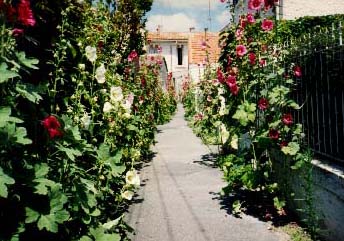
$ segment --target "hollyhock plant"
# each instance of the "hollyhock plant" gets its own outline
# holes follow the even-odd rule
[[[277,140],[279,137],[279,131],[274,129],[270,129],[269,133],[269,137],[273,140]]]
[[[238,45],[236,48],[236,52],[237,56],[241,57],[245,55],[247,52],[247,50],[245,46],[243,45]]]
[[[262,22],[261,27],[263,30],[267,32],[267,31],[271,31],[273,29],[274,25],[273,21],[268,19],[264,19]]]
[[[296,66],[293,68],[294,74],[295,76],[299,78],[302,77],[302,73],[301,68],[300,66]]]
[[[286,125],[292,125],[293,123],[293,118],[291,114],[289,113],[285,114],[282,116],[282,122]]]
[[[258,102],[258,108],[261,110],[266,110],[268,108],[269,104],[268,100],[265,98],[260,98]]]
[[[21,0],[18,5],[17,7],[18,19],[19,22],[26,26],[33,26],[36,24],[36,20],[34,19],[32,11],[30,7],[30,1],[26,0]]]
[[[252,52],[251,51],[248,55],[249,60],[251,65],[255,65],[256,63],[256,57],[255,53]]]
[[[249,0],[248,7],[250,10],[260,10],[263,2],[263,0]]]
[[[60,122],[58,120],[55,116],[47,116],[42,122],[43,127],[47,130],[51,139],[58,137],[63,135],[61,129],[60,131],[61,126]]]

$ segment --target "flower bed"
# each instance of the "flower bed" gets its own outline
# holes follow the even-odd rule
[[[143,26],[141,20],[150,7],[151,1],[116,1],[116,10],[101,3],[92,6],[84,1],[64,1],[56,2],[37,1],[33,4],[26,0],[22,0],[17,3],[0,0],[1,44],[0,73],[0,151],[0,240],[125,240],[129,228],[122,219],[127,206],[140,182],[135,166],[142,158],[146,158],[154,138],[157,124],[167,120],[174,110],[175,103],[173,89],[168,92],[163,91],[159,78],[160,62],[147,63],[139,60],[144,39]]]

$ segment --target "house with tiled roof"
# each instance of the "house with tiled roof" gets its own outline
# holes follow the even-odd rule
[[[219,40],[219,34],[205,31],[203,32],[191,32],[187,33],[183,32],[160,32],[158,31],[153,33],[152,32],[148,33],[146,50],[148,54],[161,54],[165,59],[168,71],[172,73],[175,83],[176,89],[178,92],[181,88],[182,81],[186,78],[190,78],[194,81],[199,81],[203,74],[206,62],[212,64],[217,62],[220,53]]]

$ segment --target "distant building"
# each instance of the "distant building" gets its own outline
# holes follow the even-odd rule
[[[205,65],[208,62],[212,64],[217,62],[220,54],[219,39],[219,34],[211,32],[192,32],[188,33],[174,32],[158,32],[152,33],[148,33],[147,44],[146,49],[148,54],[161,54],[165,59],[168,72],[172,72],[175,83],[175,86],[177,93],[181,90],[182,81],[186,78],[190,78],[194,81],[198,81],[202,77]]]

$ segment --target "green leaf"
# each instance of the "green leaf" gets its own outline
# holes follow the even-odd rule
[[[37,178],[42,178],[46,176],[49,172],[50,168],[49,168],[48,164],[44,163],[39,163],[41,164],[37,164],[34,166],[35,176]]]
[[[38,69],[38,67],[36,66],[39,62],[39,60],[34,58],[26,58],[26,56],[25,52],[18,52],[20,53],[16,53],[16,55],[19,61],[20,62],[25,66],[32,69]]]
[[[275,205],[276,209],[281,210],[286,204],[287,203],[283,200],[279,200],[279,199],[278,197],[274,197],[273,199],[274,203],[274,207]]]
[[[30,101],[37,104],[42,98],[39,93],[39,88],[34,86],[35,85],[27,84],[19,84],[19,82],[16,86],[16,91],[24,98],[25,98]]]
[[[99,227],[95,229],[91,228],[90,232],[96,241],[120,241],[121,239],[120,235],[115,233],[109,234],[105,233],[105,229],[101,227]]]
[[[3,127],[4,127],[9,123],[7,122],[18,123],[23,123],[23,121],[15,117],[11,117],[11,108],[9,107],[0,107],[0,128]]]
[[[51,187],[51,191],[49,196],[50,198],[50,207],[52,212],[58,211],[63,209],[64,204],[67,203],[68,199],[66,195],[61,192],[61,190],[60,185],[55,185]]]
[[[118,224],[122,218],[123,217],[120,217],[116,219],[103,224],[102,227],[107,230],[108,230],[118,225]]]
[[[57,184],[53,181],[45,178],[37,178],[32,181],[37,184],[34,187],[36,191],[34,192],[41,195],[48,195],[48,187],[52,187],[56,185]]]
[[[81,237],[82,238],[78,241],[93,241],[90,237],[86,236],[85,236]]]
[[[300,147],[298,143],[294,142],[289,142],[287,146],[282,147],[282,149],[281,149],[284,154],[293,156],[297,154],[300,150]]]
[[[18,127],[15,132],[14,138],[15,136],[16,138],[16,143],[23,144],[23,145],[27,145],[32,143],[32,140],[26,137],[27,136],[27,132],[25,128],[23,127]]]
[[[60,151],[64,152],[70,160],[75,161],[75,157],[77,156],[81,156],[82,154],[79,150],[72,148],[65,147],[60,144],[58,144],[57,147]]]
[[[53,233],[57,233],[58,231],[58,225],[55,221],[54,215],[50,214],[48,215],[41,215],[37,224],[39,230],[47,229],[46,230]]]
[[[68,211],[64,210],[60,210],[54,213],[55,220],[56,222],[61,224],[68,220],[70,216]]]
[[[32,223],[37,221],[40,215],[38,212],[28,207],[25,208],[26,216],[25,223]]]
[[[7,175],[4,173],[2,168],[0,166],[0,197],[2,197],[7,198],[8,194],[7,185],[11,185],[15,183],[15,180],[11,177]]]
[[[9,70],[8,69],[8,65],[5,63],[1,63],[0,66],[0,84],[3,83],[12,78],[18,77],[19,76],[16,72]]]

